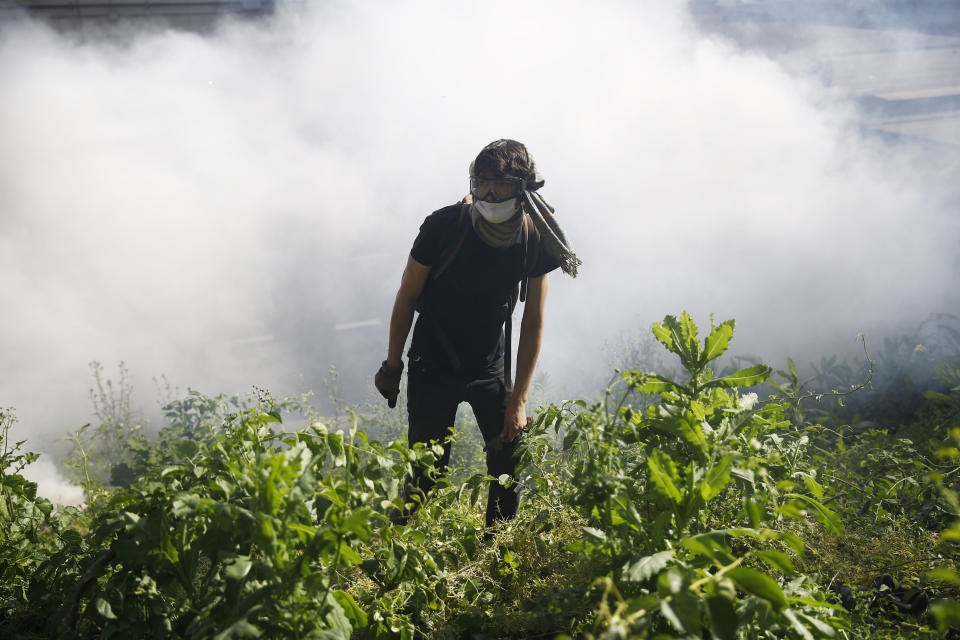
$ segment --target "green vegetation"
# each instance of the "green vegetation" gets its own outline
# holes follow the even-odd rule
[[[542,407],[523,442],[518,477],[522,489],[519,516],[485,536],[479,500],[490,480],[483,475],[479,441],[472,427],[454,433],[457,469],[406,524],[392,524],[411,466],[434,463],[440,446],[408,448],[403,441],[403,412],[374,408],[364,413],[337,405],[332,418],[317,416],[306,397],[276,401],[263,391],[244,397],[206,397],[194,392],[164,404],[167,425],[153,438],[134,425],[124,369],[118,384],[104,383],[99,365],[94,365],[94,406],[100,423],[75,432],[66,463],[89,496],[85,508],[53,508],[20,473],[36,457],[9,440],[13,410],[0,411],[0,635],[6,638],[574,638],[950,638],[960,624],[960,391],[959,348],[939,364],[937,387],[890,412],[863,419],[863,404],[825,405],[873,382],[873,363],[854,388],[840,377],[829,392],[812,391],[791,361],[783,372],[758,363],[721,368],[716,364],[734,336],[734,321],[713,323],[703,339],[687,313],[654,324],[653,336],[680,364],[673,372],[622,371],[597,403],[574,401]],[[306,417],[308,427],[285,432],[282,420],[290,414]],[[836,361],[823,361],[817,381],[838,375]]]

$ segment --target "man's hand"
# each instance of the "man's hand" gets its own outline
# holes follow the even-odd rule
[[[385,359],[375,377],[375,385],[378,390],[388,402],[388,407],[393,408],[396,406],[399,390],[403,365],[402,360],[397,367],[391,366]]]
[[[510,402],[505,413],[504,424],[504,428],[501,434],[502,442],[512,442],[521,431],[525,431],[530,421],[526,416],[525,405],[524,401],[515,400]]]

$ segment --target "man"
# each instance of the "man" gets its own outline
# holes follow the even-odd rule
[[[436,211],[425,219],[411,250],[392,312],[387,356],[374,382],[391,407],[395,406],[403,367],[402,351],[413,321],[414,310],[419,311],[408,356],[408,441],[411,446],[418,442],[443,441],[454,423],[458,405],[463,401],[471,404],[485,443],[487,472],[494,477],[514,474],[516,438],[527,426],[526,398],[540,349],[549,272],[560,266],[573,277],[580,262],[568,247],[563,232],[552,217],[553,209],[535,192],[544,184],[525,145],[512,140],[498,140],[485,147],[470,166],[470,194],[462,202]],[[517,508],[517,490],[491,482],[485,516],[488,527],[498,520],[513,518]],[[505,342],[503,328],[517,299],[518,287],[527,294],[520,329],[515,384],[511,385],[509,333]],[[420,469],[408,483],[407,493],[418,490],[425,494],[434,484]],[[450,445],[447,441],[437,470],[443,471],[449,462]]]

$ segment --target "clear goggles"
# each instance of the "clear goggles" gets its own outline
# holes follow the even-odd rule
[[[505,202],[520,195],[524,190],[526,182],[522,178],[506,176],[507,177],[490,178],[470,177],[470,193],[475,201],[485,201],[495,203]]]

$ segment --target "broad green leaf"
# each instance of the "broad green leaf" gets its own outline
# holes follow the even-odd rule
[[[411,529],[407,529],[403,535],[404,539],[418,545],[424,545],[426,540],[426,536],[423,532]]]
[[[689,410],[699,424],[707,420],[706,406],[698,400],[691,400],[689,406]]]
[[[647,610],[651,609],[659,603],[659,597],[649,594],[635,597],[627,600],[625,609],[623,611],[623,616],[629,616],[642,610]]]
[[[224,498],[230,499],[237,487],[225,477],[216,477],[211,483],[211,488],[217,487],[222,493]]]
[[[679,356],[683,365],[688,371],[693,372],[699,369],[701,347],[700,347],[697,327],[685,310],[678,319],[673,316],[665,316],[662,326],[669,334],[669,341],[668,348]]]
[[[344,640],[349,639],[353,629],[351,623],[339,601],[335,598],[335,594],[332,593],[327,596],[326,603],[328,610],[324,618],[331,630],[342,633]]]
[[[728,529],[716,530],[710,533],[726,535],[737,537],[747,537],[759,540],[777,539],[778,532],[769,529],[757,528],[736,527]]]
[[[372,531],[370,525],[370,518],[371,508],[363,507],[353,512],[343,523],[343,529],[355,535],[362,541],[368,541],[372,535]]]
[[[346,463],[346,459],[343,446],[343,439],[340,433],[336,433],[328,434],[326,439],[329,450],[333,459],[333,465],[336,467],[344,466]]]
[[[792,493],[784,494],[785,498],[793,499],[813,508],[814,517],[822,523],[830,533],[837,535],[843,534],[844,528],[842,521],[837,515],[818,501],[804,495]]]
[[[674,550],[667,550],[643,557],[635,561],[626,563],[623,569],[623,579],[628,581],[641,582],[648,580],[665,568],[674,555]]]
[[[707,609],[709,614],[712,637],[718,640],[736,640],[737,636],[738,619],[732,603],[726,598],[722,596],[711,596],[706,599]]]
[[[685,310],[681,315],[677,324],[675,331],[679,331],[685,351],[689,354],[691,361],[695,361],[699,360],[701,349],[699,341],[698,328],[688,313]]]
[[[815,617],[796,610],[795,614],[800,620],[804,621],[812,627],[822,636],[828,638],[832,638],[836,637],[836,629],[828,623]]]
[[[730,570],[725,574],[731,579],[744,591],[762,598],[770,602],[774,609],[780,611],[786,604],[786,599],[780,586],[770,576],[750,568],[740,566]]]
[[[700,423],[693,416],[688,414],[681,419],[677,421],[677,426],[682,437],[688,442],[696,447],[705,458],[709,455],[710,446],[705,437]]]
[[[117,617],[112,610],[110,603],[103,598],[98,596],[95,601],[95,606],[98,613],[105,618],[109,620],[117,619]]]
[[[272,544],[275,537],[275,530],[271,519],[266,517],[262,517],[259,522],[260,534],[267,544]]]
[[[659,323],[655,322],[652,326],[652,330],[655,338],[663,344],[666,348],[672,352],[677,353],[677,351],[674,346],[671,332],[665,327]]]
[[[650,539],[655,540],[662,540],[667,535],[669,529],[673,523],[674,515],[671,510],[663,510],[656,518],[649,533]]]
[[[814,638],[810,631],[805,627],[792,610],[787,609],[783,611],[784,618],[785,616],[789,622],[791,626],[798,635],[805,640],[814,640]]]
[[[733,467],[731,470],[732,475],[739,478],[752,485],[755,483],[755,473],[751,470],[738,467]]]
[[[81,533],[73,529],[66,529],[61,532],[60,537],[65,545],[70,546],[79,547],[83,541],[83,537]]]
[[[149,446],[145,438],[141,435],[137,434],[126,438],[123,443],[130,449],[134,451],[145,451],[149,449]]]
[[[199,450],[199,445],[193,440],[186,438],[182,438],[176,440],[171,443],[171,447],[178,457],[189,458],[195,456]]]
[[[261,633],[258,629],[251,624],[246,619],[242,619],[235,622],[222,632],[214,636],[214,640],[247,639],[260,637]]]
[[[811,494],[818,500],[822,501],[824,496],[824,492],[822,486],[814,479],[810,477],[804,477],[804,483]]]
[[[650,478],[658,492],[678,505],[682,502],[683,497],[675,484],[680,481],[676,465],[667,453],[657,449],[652,451],[647,461]]]
[[[351,621],[352,625],[359,628],[364,628],[367,624],[367,615],[361,610],[352,596],[348,593],[344,591],[333,591],[332,596],[340,605],[346,618]]]
[[[795,554],[799,557],[803,557],[805,552],[805,545],[802,539],[795,534],[786,531],[782,531],[776,533],[776,538],[788,545]]]
[[[720,531],[713,531],[686,537],[679,542],[685,548],[697,555],[701,555],[709,558],[719,564],[728,564],[736,559],[732,555],[730,549],[724,540],[724,532]]]
[[[924,397],[935,402],[946,403],[952,403],[954,399],[947,395],[933,391],[927,391],[923,393]]]
[[[669,379],[657,374],[642,374],[631,380],[630,385],[633,390],[638,392],[652,394],[658,394],[665,391],[676,391],[680,386]]]
[[[936,600],[930,604],[930,610],[937,620],[939,629],[942,633],[952,627],[960,627],[960,602],[952,600]]]
[[[803,508],[804,506],[801,502],[795,500],[781,503],[776,510],[778,514],[796,520],[803,520],[807,515],[807,511]]]
[[[705,341],[705,348],[701,361],[702,365],[722,355],[727,350],[730,341],[734,332],[735,321],[730,319],[715,327]]]
[[[794,565],[788,556],[782,552],[777,550],[759,550],[755,554],[776,570],[788,575],[793,575],[795,571]]]
[[[688,578],[687,574],[677,567],[673,567],[659,574],[657,578],[657,582],[658,592],[663,596],[672,596],[677,594],[686,588]]]
[[[709,469],[703,481],[700,485],[700,491],[703,498],[704,502],[708,502],[722,492],[730,482],[733,459],[733,454],[726,454],[722,459]]]
[[[608,509],[608,514],[610,518],[610,523],[615,527],[627,523],[627,521],[621,514],[620,510],[615,508]]]
[[[842,605],[819,600],[806,596],[790,596],[787,601],[791,604],[802,604],[812,608],[827,609],[838,611],[840,611],[844,609]]]
[[[941,532],[941,540],[947,541],[960,542],[960,521],[956,521],[949,527]]]
[[[53,510],[53,503],[49,500],[45,498],[39,497],[36,498],[34,503],[38,510],[45,515],[49,517]]]
[[[750,386],[762,383],[769,377],[772,371],[771,367],[763,364],[757,364],[727,376],[709,381],[703,385],[703,389],[716,387],[725,388],[730,388]]]
[[[356,565],[362,563],[362,558],[345,540],[341,540],[339,547],[339,551],[340,561],[346,566]]]
[[[303,540],[311,540],[316,534],[318,530],[314,527],[293,522],[289,522],[285,524],[287,528],[301,534]]]
[[[174,545],[173,539],[166,537],[160,541],[160,550],[163,556],[167,558],[172,563],[178,563],[180,556],[178,549]]]
[[[638,511],[633,503],[628,497],[621,495],[616,498],[615,502],[620,508],[618,512],[624,521],[634,526],[635,530],[639,531],[643,531],[647,529],[649,523],[645,521]]]
[[[960,574],[953,570],[945,567],[939,567],[927,572],[926,575],[929,579],[946,582],[960,587]]]
[[[602,541],[606,540],[606,534],[601,530],[591,527],[583,527],[583,532],[587,537],[597,541]]]
[[[676,593],[669,599],[661,600],[661,612],[674,627],[678,631],[685,633],[695,633],[699,631],[701,614],[699,600],[688,592],[682,591]]]
[[[759,528],[763,524],[765,510],[762,497],[753,497],[745,495],[743,500],[746,513],[752,527]]]
[[[253,564],[249,557],[245,556],[236,556],[236,558],[230,563],[226,565],[224,573],[227,578],[231,580],[238,581],[244,579],[249,573],[253,565]]]

